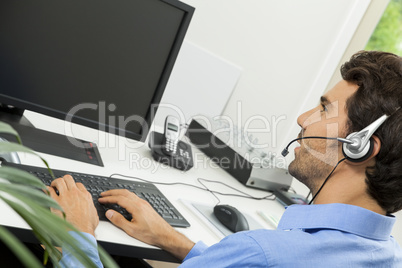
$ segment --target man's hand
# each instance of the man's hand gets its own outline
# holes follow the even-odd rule
[[[89,233],[93,235],[96,228],[99,223],[99,218],[90,193],[86,189],[82,183],[75,183],[74,179],[69,175],[65,175],[63,178],[59,178],[51,182],[51,187],[48,187],[51,197],[56,200],[63,209],[66,214],[66,220],[76,227],[80,231]],[[56,214],[62,215],[61,211],[54,210],[52,211]],[[55,193],[58,189],[59,194]]]
[[[100,203],[105,204],[114,203],[126,209],[132,216],[132,220],[128,221],[119,213],[111,209],[106,212],[106,217],[114,224],[131,236],[146,243],[159,247],[171,253],[182,261],[194,245],[194,243],[171,227],[152,207],[149,203],[127,190],[117,189],[119,190],[111,190],[101,193]]]

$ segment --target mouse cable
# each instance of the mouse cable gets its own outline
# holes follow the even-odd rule
[[[219,199],[215,193],[222,195],[226,195],[239,197],[246,198],[261,200],[275,200],[275,196],[271,199],[269,198],[273,196],[273,194],[260,198],[254,197],[233,187],[224,183],[219,181],[215,181],[199,178],[197,180],[200,184],[204,186],[205,190],[211,193],[218,201],[218,202],[215,206],[219,204],[220,204],[221,200]],[[217,192],[210,189],[205,185],[202,181],[214,183],[217,183],[225,186],[233,190],[243,194],[244,195],[239,195],[223,193]]]
[[[197,179],[197,180],[205,189],[206,190],[210,192],[218,201],[219,202],[215,204],[215,206],[219,204],[220,204],[221,201],[218,196],[205,185],[202,181],[204,179],[198,178]]]
[[[256,200],[275,200],[275,197],[273,193],[270,194],[262,197],[255,197],[248,194],[237,189],[222,182],[209,180],[201,178],[196,179],[200,184],[204,186],[205,188],[196,185],[185,183],[177,182],[169,183],[159,182],[155,182],[139,178],[132,176],[125,175],[117,173],[113,173],[108,177],[113,178],[114,176],[118,176],[127,178],[134,179],[148,183],[155,184],[171,186],[176,185],[180,185],[187,186],[195,188],[212,193],[219,201],[220,202],[219,198],[214,195],[217,194],[224,196],[229,196],[245,198]],[[216,183],[223,185],[234,190],[242,194],[242,195],[238,194],[234,194],[218,192],[219,191],[212,190],[205,186],[201,181]]]
[[[273,193],[263,197],[255,197],[242,191],[235,188],[231,186],[219,181],[215,181],[206,179],[198,178],[197,180],[209,191],[212,193],[214,192],[215,193],[225,196],[233,196],[247,198],[257,200],[275,200],[275,197]],[[201,182],[201,181],[205,181],[207,182],[220,184],[225,186],[229,188],[242,194],[243,195],[230,194],[217,192],[211,190],[202,183]]]

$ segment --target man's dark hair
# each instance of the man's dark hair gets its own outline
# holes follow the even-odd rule
[[[361,130],[373,122],[384,114],[391,115],[379,129],[374,134],[381,140],[381,148],[375,159],[376,161],[375,165],[366,169],[366,177],[367,191],[387,213],[393,213],[402,209],[402,109],[396,112],[397,109],[402,106],[402,58],[396,55],[390,53],[374,51],[361,51],[352,56],[350,60],[341,67],[341,72],[343,79],[359,86],[357,92],[350,97],[346,103],[346,107],[349,119],[347,125],[348,134],[354,132]]]

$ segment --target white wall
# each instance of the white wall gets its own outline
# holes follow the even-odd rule
[[[182,123],[191,121],[194,116],[200,115],[211,117],[222,114],[227,102],[231,95],[241,75],[241,68],[224,60],[216,55],[209,52],[185,40],[182,45],[178,56],[158,108],[157,114],[153,121],[153,126],[163,128],[166,116],[172,115],[178,118]]]

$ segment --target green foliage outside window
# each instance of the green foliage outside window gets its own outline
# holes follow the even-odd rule
[[[371,37],[365,49],[368,50],[377,50],[395,53],[396,54],[402,56],[402,0],[391,0],[382,17],[374,32]]]

